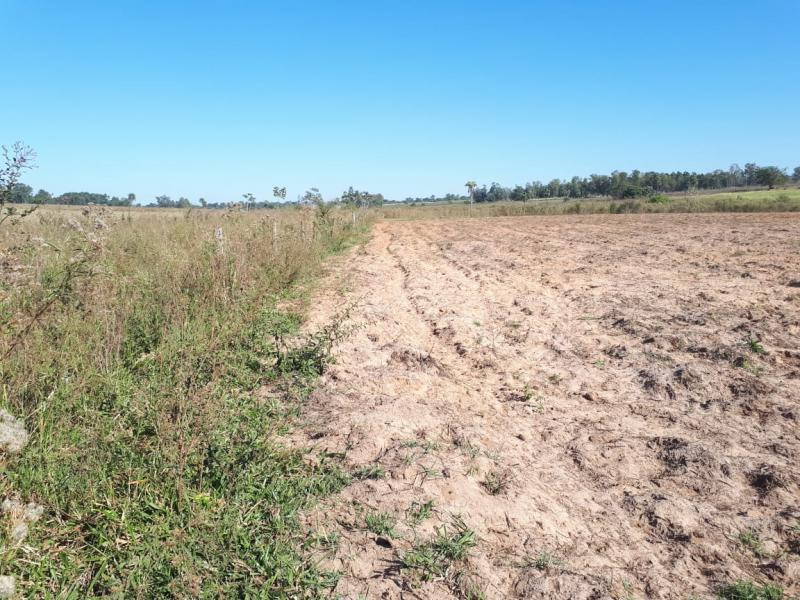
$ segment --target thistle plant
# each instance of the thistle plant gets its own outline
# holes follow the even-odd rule
[[[2,155],[3,165],[0,169],[0,226],[8,220],[16,222],[35,211],[36,205],[19,210],[10,204],[15,188],[19,184],[22,173],[35,167],[36,154],[31,148],[21,142],[16,142],[9,148],[3,145],[0,151]]]

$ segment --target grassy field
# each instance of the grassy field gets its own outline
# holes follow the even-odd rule
[[[330,347],[340,333],[334,326],[311,335],[298,335],[303,312],[284,307],[301,305],[323,258],[348,246],[367,230],[366,219],[355,224],[352,213],[288,210],[259,212],[108,210],[93,208],[44,208],[16,224],[6,222],[0,229],[0,428],[4,528],[0,542],[0,576],[14,576],[21,597],[274,597],[312,593],[333,586],[337,575],[318,569],[302,548],[309,543],[297,526],[296,513],[319,497],[342,487],[350,478],[335,461],[322,456],[310,464],[298,450],[285,449],[279,441],[327,359]]]
[[[474,204],[471,207],[467,204],[404,205],[384,206],[381,211],[383,218],[391,219],[446,218],[541,215],[582,214],[649,213],[757,212],[791,212],[800,210],[800,189],[788,189],[679,196],[659,196],[653,199],[616,200],[600,199],[571,200],[567,199],[541,200],[526,202],[505,202]]]

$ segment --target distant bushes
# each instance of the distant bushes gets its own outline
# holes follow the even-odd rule
[[[618,202],[610,202],[608,212],[612,214],[639,213],[643,211],[643,203],[637,201]]]
[[[562,198],[524,202],[481,203],[471,207],[463,204],[418,206],[384,206],[382,213],[385,218],[424,218],[482,216],[511,216],[577,214],[683,213],[694,212],[791,212],[800,210],[800,190],[756,191],[737,194],[725,193],[694,196],[656,194],[646,197],[617,200],[588,199],[584,200]]]

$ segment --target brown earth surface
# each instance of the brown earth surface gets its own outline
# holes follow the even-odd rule
[[[781,584],[790,595],[800,591],[800,214],[582,216],[378,223],[369,241],[332,269],[311,313],[311,327],[325,324],[351,306],[344,324],[354,330],[335,350],[336,359],[310,401],[296,443],[344,456],[365,477],[306,516],[309,528],[339,534],[337,549],[319,553],[324,565],[343,573],[335,593],[348,598],[474,598],[479,589],[488,598],[709,598],[720,585],[743,579]],[[476,542],[465,559],[442,562],[443,572],[430,576],[403,565],[403,558],[437,534],[456,533],[458,519],[475,532]],[[366,515],[387,512],[396,522],[392,535],[377,535],[366,529]],[[414,510],[433,500],[432,516],[414,520]]]

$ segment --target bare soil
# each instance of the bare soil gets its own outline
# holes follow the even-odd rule
[[[459,598],[481,589],[487,598],[668,598],[711,597],[718,586],[740,579],[781,584],[792,595],[800,591],[800,214],[721,215],[713,214],[536,217],[378,223],[370,240],[332,270],[312,312],[312,325],[325,323],[352,305],[346,325],[354,327],[310,402],[298,443],[345,456],[352,468],[381,467],[307,516],[309,527],[340,534],[338,548],[320,559],[343,575],[335,592],[349,598]],[[478,537],[467,559],[451,563],[445,573],[426,582],[412,569],[403,568],[402,557],[444,525],[451,531],[453,515],[459,515]],[[387,512],[397,520],[393,536],[372,534],[365,526],[366,513]],[[434,514],[417,525],[409,511],[432,499]]]

